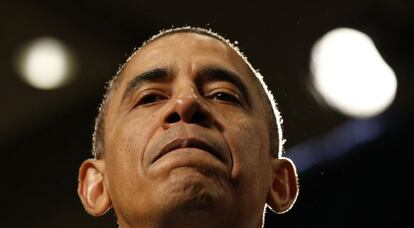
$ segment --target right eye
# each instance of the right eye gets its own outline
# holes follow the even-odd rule
[[[149,93],[151,94],[147,94],[141,97],[137,103],[136,106],[143,106],[155,104],[167,98],[166,97],[166,96],[156,93]]]

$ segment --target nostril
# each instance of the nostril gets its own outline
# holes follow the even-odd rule
[[[167,123],[175,123],[180,121],[180,115],[179,117],[178,113],[174,112],[176,113],[172,113],[171,116],[170,114],[166,120]]]
[[[201,112],[198,112],[194,113],[190,121],[192,123],[202,123],[206,121],[207,120],[207,116],[203,113]]]

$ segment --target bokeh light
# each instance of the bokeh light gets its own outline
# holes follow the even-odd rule
[[[36,88],[45,90],[54,89],[64,86],[73,79],[75,68],[75,64],[68,48],[60,41],[54,38],[46,37],[44,38],[40,38],[24,46],[19,52],[17,56],[17,71],[19,72],[19,76],[28,84]]]
[[[311,68],[312,80],[314,87],[328,105],[346,115],[354,117],[368,117],[377,115],[385,110],[391,104],[395,97],[397,86],[397,82],[395,74],[391,68],[386,63],[379,53],[370,37],[359,31],[348,28],[337,28],[324,35],[314,46],[311,53]]]

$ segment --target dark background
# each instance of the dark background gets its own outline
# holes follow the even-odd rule
[[[112,212],[101,218],[93,218],[84,211],[76,193],[78,168],[81,162],[90,156],[90,142],[94,119],[104,86],[134,47],[163,28],[186,25],[209,27],[232,40],[237,40],[253,65],[261,71],[278,100],[285,122],[287,156],[300,163],[309,158],[318,160],[306,169],[300,168],[301,193],[294,209],[284,215],[267,214],[266,227],[413,227],[411,215],[412,209],[411,164],[414,96],[413,92],[414,54],[414,4],[404,0],[290,1],[189,1],[185,2],[167,1],[129,1],[99,0],[46,1],[0,0],[0,147],[1,157],[0,174],[1,186],[0,227],[117,227]],[[315,41],[331,29],[344,26],[359,29],[372,37],[378,49],[397,74],[398,88],[396,100],[384,114],[371,120],[354,120],[337,113],[322,105],[313,97],[308,87],[309,52]],[[13,67],[16,50],[27,42],[42,36],[53,36],[63,41],[74,51],[79,65],[76,79],[64,88],[48,91],[35,89],[20,81]],[[342,154],[334,155],[339,142],[364,132],[366,121],[371,121],[382,126],[376,137],[347,147]],[[328,137],[348,122],[360,127],[333,139]]]

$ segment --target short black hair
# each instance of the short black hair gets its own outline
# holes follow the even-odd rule
[[[209,29],[188,26],[184,27],[178,27],[159,31],[159,33],[144,41],[140,47],[133,50],[132,54],[128,58],[120,67],[114,76],[108,82],[106,86],[106,90],[98,110],[98,114],[95,120],[95,124],[92,139],[92,155],[97,158],[104,153],[104,133],[105,115],[111,94],[112,91],[117,87],[121,73],[125,67],[133,57],[138,52],[147,45],[152,42],[166,36],[177,33],[194,33],[211,37],[216,39],[226,44],[231,48],[242,58],[249,68],[254,76],[257,85],[262,96],[267,98],[265,100],[266,106],[266,110],[269,114],[269,127],[270,149],[272,156],[281,157],[285,140],[283,137],[282,124],[283,120],[279,111],[273,95],[264,81],[263,77],[258,70],[254,69],[248,60],[246,56],[242,53],[237,45],[237,42],[233,43],[219,34]]]

